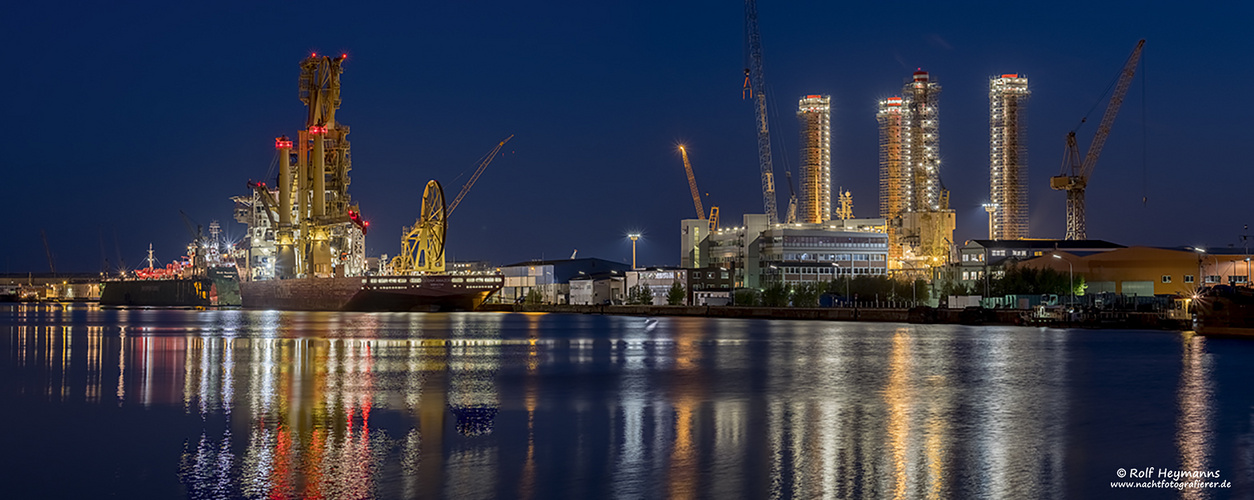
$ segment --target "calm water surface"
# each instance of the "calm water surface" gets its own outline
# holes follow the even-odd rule
[[[1200,337],[1174,332],[1082,330],[829,322],[484,313],[426,314],[101,309],[94,306],[16,305],[0,305],[0,498],[405,498],[774,498],[1252,498],[1254,489],[1254,341]],[[1119,469],[1217,470],[1227,489],[1111,489]]]

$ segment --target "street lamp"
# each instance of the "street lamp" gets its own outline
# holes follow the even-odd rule
[[[632,243],[632,270],[636,269],[636,241],[641,237],[641,233],[630,233],[626,236],[631,239]]]
[[[850,291],[850,287],[849,282],[850,284],[849,274],[846,274],[846,295],[845,297],[847,301],[851,300]],[[840,275],[840,269],[839,263],[832,262],[832,265],[836,267],[836,273]]]
[[[988,215],[988,225],[989,239],[993,241],[995,235],[994,228],[994,216],[998,206],[996,203],[986,203],[982,205]]]
[[[1058,254],[1053,254],[1052,257],[1067,262],[1069,266],[1070,300],[1069,304],[1074,308],[1074,286],[1073,267],[1072,263],[1068,260],[1064,259]]]
[[[1197,247],[1192,247],[1193,250],[1198,253],[1198,275],[1197,279],[1203,282],[1200,284],[1195,284],[1195,288],[1205,284],[1205,279],[1203,267],[1203,260],[1207,250]]]

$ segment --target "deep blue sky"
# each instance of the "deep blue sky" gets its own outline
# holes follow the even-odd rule
[[[306,111],[297,97],[298,62],[310,52],[347,53],[339,120],[352,127],[352,195],[372,223],[367,250],[373,255],[398,252],[400,229],[416,218],[425,181],[439,179],[451,200],[483,154],[510,133],[515,136],[450,219],[449,254],[454,260],[488,259],[500,264],[535,258],[595,257],[630,260],[629,230],[645,232],[638,248],[641,264],[678,264],[678,221],[694,215],[676,143],[687,144],[700,187],[730,223],[762,210],[752,106],[740,96],[746,58],[742,2],[635,2],[619,4],[580,2],[448,2],[444,5],[284,2],[225,7],[216,3],[25,2],[8,5],[0,17],[0,36],[8,55],[4,79],[0,195],[7,205],[0,272],[46,271],[39,231],[45,229],[60,271],[95,271],[101,268],[101,239],[109,260],[137,266],[150,241],[163,261],[182,255],[187,239],[179,209],[203,224],[217,218],[236,236],[229,196],[245,193],[245,181],[264,178],[274,158],[273,138],[301,128]],[[1254,130],[1241,87],[1254,79],[1249,22],[1254,8],[1244,1],[1216,4],[1023,2],[956,8],[942,2],[847,5],[853,2],[763,2],[759,9],[768,85],[776,111],[772,119],[777,175],[797,161],[796,99],[807,93],[832,95],[833,182],[853,192],[857,217],[878,213],[877,100],[898,94],[904,79],[921,66],[940,83],[942,176],[958,214],[957,241],[985,237],[988,190],[988,77],[1004,73],[1026,74],[1032,89],[1029,120],[1031,236],[1062,237],[1065,196],[1048,189],[1048,177],[1059,172],[1065,135],[1098,100],[1140,37],[1147,40],[1142,64],[1088,189],[1089,236],[1125,244],[1237,246],[1242,225],[1254,222],[1254,162],[1247,150]],[[1102,107],[1079,133],[1086,149]]]

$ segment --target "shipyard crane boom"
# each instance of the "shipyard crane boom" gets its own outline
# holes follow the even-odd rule
[[[445,212],[445,218],[451,215],[454,209],[458,206],[460,202],[466,195],[470,189],[494,158],[500,150],[514,135],[512,134],[503,140],[488,154],[468,181],[453,201],[447,208]]]
[[[757,129],[759,160],[763,190],[764,209],[770,225],[778,222],[769,129],[768,124],[763,62],[763,55],[758,24],[758,18],[755,0],[745,0],[746,28],[750,54],[750,67],[745,70],[747,82],[750,86],[750,95],[754,100]]]
[[[696,212],[699,220],[706,220],[704,209],[700,199],[699,191],[695,179],[694,173],[691,167],[685,146],[680,145],[679,149],[681,153],[683,162]]]
[[[247,186],[256,192],[263,206],[263,210],[272,228],[279,227],[274,214],[278,203],[274,198],[264,183],[259,183],[249,180]]]
[[[789,202],[786,213],[785,220],[786,223],[791,224],[796,223],[796,217],[798,202],[796,195],[796,192],[790,170],[786,170],[786,176],[789,188]]]
[[[41,237],[46,253],[51,272],[54,277],[56,276],[55,261],[44,229],[41,229],[40,233]]]
[[[1061,175],[1051,177],[1051,188],[1055,190],[1065,190],[1067,197],[1067,226],[1064,240],[1086,240],[1085,192],[1088,182],[1135,73],[1145,40],[1141,39],[1137,44],[1121,71],[1105,112],[1082,163],[1080,159],[1075,130],[1069,132],[1066,141],[1066,148]]]

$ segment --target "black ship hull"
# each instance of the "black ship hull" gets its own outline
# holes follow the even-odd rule
[[[1218,285],[1201,290],[1198,298],[1195,302],[1196,322],[1195,328],[1198,333],[1204,335],[1254,337],[1254,289],[1247,287],[1236,287],[1225,285]]]
[[[496,275],[476,276],[442,275],[390,276],[347,278],[315,278],[262,281],[243,283],[241,287],[244,308],[316,311],[359,311],[404,312],[473,311],[489,296],[503,286],[503,277]]]
[[[100,304],[106,306],[143,307],[236,307],[242,304],[239,283],[234,270],[211,270],[206,277],[170,279],[105,281],[102,285]]]

